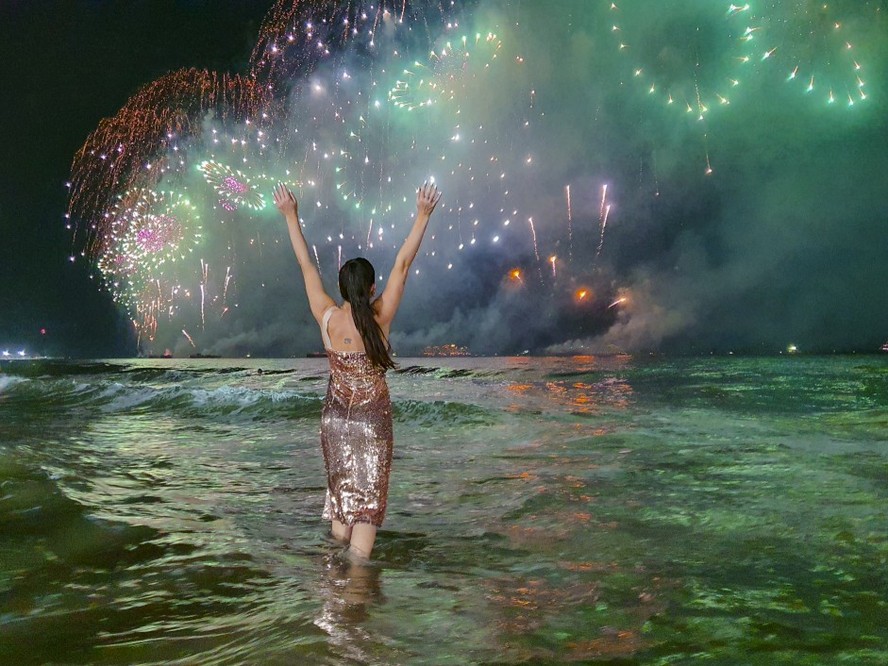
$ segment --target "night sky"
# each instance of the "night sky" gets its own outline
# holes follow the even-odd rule
[[[258,192],[291,169],[301,201],[301,213],[330,292],[339,255],[367,254],[383,275],[409,222],[411,186],[433,176],[445,192],[396,325],[395,348],[406,354],[449,342],[467,346],[475,353],[648,351],[776,353],[792,343],[804,351],[873,351],[888,338],[888,175],[886,2],[836,2],[825,15],[811,2],[780,3],[786,9],[734,17],[689,1],[643,3],[545,2],[467,2],[465,12],[414,1],[405,23],[378,21],[378,56],[358,38],[326,37],[331,54],[315,58],[288,25],[272,36],[282,49],[252,71],[275,88],[276,114],[266,125],[206,117],[200,130],[178,142],[183,164],[150,185],[186,194],[196,202],[201,234],[189,258],[125,274],[140,292],[118,288],[118,305],[101,285],[95,258],[69,262],[73,244],[64,220],[73,155],[103,118],[114,116],[134,93],[166,73],[186,66],[245,75],[271,1],[120,1],[104,2],[5,1],[0,8],[4,140],[0,165],[0,345],[66,356],[133,356],[137,337],[124,303],[144,302],[145,284],[164,284],[168,316],[153,329],[140,322],[142,352],[299,355],[319,346],[284,230],[269,207],[256,211],[202,189],[211,178],[196,169],[206,160],[244,169]],[[405,63],[414,79],[446,82],[455,93],[429,107],[395,108],[388,94]],[[414,86],[393,95],[409,107],[439,92]],[[78,211],[83,231],[114,206],[113,191],[101,211]],[[212,146],[211,136],[246,137],[241,152]],[[495,34],[465,47],[442,51],[444,39]],[[92,253],[123,253],[118,241],[93,242]],[[739,41],[744,24],[756,27],[750,44]],[[295,13],[302,27],[312,12]]]
[[[14,0],[0,3],[0,51],[2,55],[0,121],[4,136],[0,147],[0,344],[38,351],[44,343],[47,353],[74,356],[132,355],[135,348],[126,318],[89,276],[84,265],[70,265],[71,236],[62,223],[67,204],[66,185],[73,155],[102,118],[113,115],[139,87],[174,69],[189,67],[232,69],[245,68],[267,5],[247,0],[42,1]],[[41,343],[40,328],[47,329],[47,342]]]

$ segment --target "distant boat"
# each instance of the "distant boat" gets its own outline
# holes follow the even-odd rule
[[[313,351],[315,352],[310,352],[306,354],[306,358],[326,358],[327,356],[326,352],[322,351]]]
[[[888,352],[888,342],[887,342],[881,346],[880,349],[880,350],[884,352]]]
[[[461,356],[465,357],[472,356],[468,348],[464,346],[460,346],[451,343],[451,344],[433,346],[429,346],[423,349],[422,356],[427,357],[454,357]]]

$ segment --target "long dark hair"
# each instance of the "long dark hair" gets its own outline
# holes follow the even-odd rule
[[[350,303],[354,322],[361,336],[368,357],[373,364],[384,369],[396,368],[396,366],[389,353],[390,348],[384,337],[381,329],[374,317],[374,312],[370,302],[370,289],[375,283],[375,271],[369,260],[359,257],[347,261],[339,271],[339,288],[342,298]]]

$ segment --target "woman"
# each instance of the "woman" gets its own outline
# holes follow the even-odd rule
[[[385,516],[393,442],[391,405],[384,373],[394,366],[388,342],[391,324],[399,307],[409,270],[419,248],[431,215],[442,195],[434,185],[424,184],[417,192],[417,211],[413,226],[398,254],[382,295],[373,301],[376,290],[375,273],[371,263],[361,257],[347,261],[339,272],[339,289],[344,302],[340,308],[325,291],[320,275],[311,259],[299,222],[297,200],[289,189],[280,183],[274,190],[275,205],[286,219],[293,248],[302,272],[311,312],[319,325],[330,364],[331,374],[322,414],[321,441],[328,481],[323,517],[331,520],[333,537],[349,543],[349,555],[358,560],[369,560],[378,530]]]

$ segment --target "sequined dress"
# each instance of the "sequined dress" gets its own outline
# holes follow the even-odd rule
[[[375,366],[364,352],[345,352],[332,350],[327,331],[331,309],[324,314],[322,331],[330,368],[330,378],[322,412],[321,443],[327,476],[327,489],[323,518],[337,520],[347,525],[364,522],[380,527],[385,516],[393,447],[392,408],[384,370]]]

